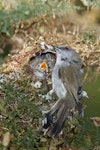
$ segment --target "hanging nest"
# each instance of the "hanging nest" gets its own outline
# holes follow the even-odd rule
[[[35,41],[32,46],[28,46],[20,51],[13,55],[10,55],[9,53],[9,57],[7,61],[2,65],[0,69],[3,75],[4,74],[11,79],[18,78],[22,77],[20,76],[26,73],[30,75],[31,76],[33,80],[45,80],[46,77],[49,76],[47,77],[51,78],[51,73],[53,69],[55,62],[55,53],[53,47],[48,45],[44,42]]]

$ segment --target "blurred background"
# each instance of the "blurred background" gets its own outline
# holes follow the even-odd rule
[[[12,50],[13,52],[20,48],[21,49],[25,43],[26,43],[41,36],[42,36],[51,43],[52,43],[53,39],[57,44],[57,40],[59,44],[63,42],[63,44],[67,43],[68,44],[72,43],[74,38],[75,33],[76,34],[83,33],[82,37],[83,35],[84,40],[90,40],[94,41],[96,37],[100,38],[100,0],[47,0],[16,0],[2,0],[4,1],[0,1],[0,62],[2,62],[3,58],[8,55],[8,53]],[[70,40],[66,40],[67,36]],[[65,38],[63,37],[66,36]]]

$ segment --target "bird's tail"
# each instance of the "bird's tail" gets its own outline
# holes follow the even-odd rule
[[[75,109],[75,101],[74,99],[70,94],[69,97],[67,93],[67,98],[64,98],[57,101],[56,103],[46,115],[46,122],[44,122],[43,128],[47,129],[47,127],[50,131],[50,135],[53,136],[57,137],[62,130],[64,126],[64,124],[70,114],[71,110],[74,109]]]

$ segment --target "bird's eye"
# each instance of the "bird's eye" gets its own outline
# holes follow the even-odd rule
[[[66,58],[61,58],[62,61],[66,61],[68,59]]]
[[[73,60],[73,61],[76,65],[78,62],[79,61]]]

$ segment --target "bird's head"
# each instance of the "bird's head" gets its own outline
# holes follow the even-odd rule
[[[71,63],[75,65],[79,64],[80,63],[81,65],[81,59],[79,55],[76,51],[69,47],[65,46],[54,46],[55,50],[56,50],[56,54],[57,58],[56,61],[57,59],[56,63],[61,64],[65,66],[65,65],[69,66]]]

